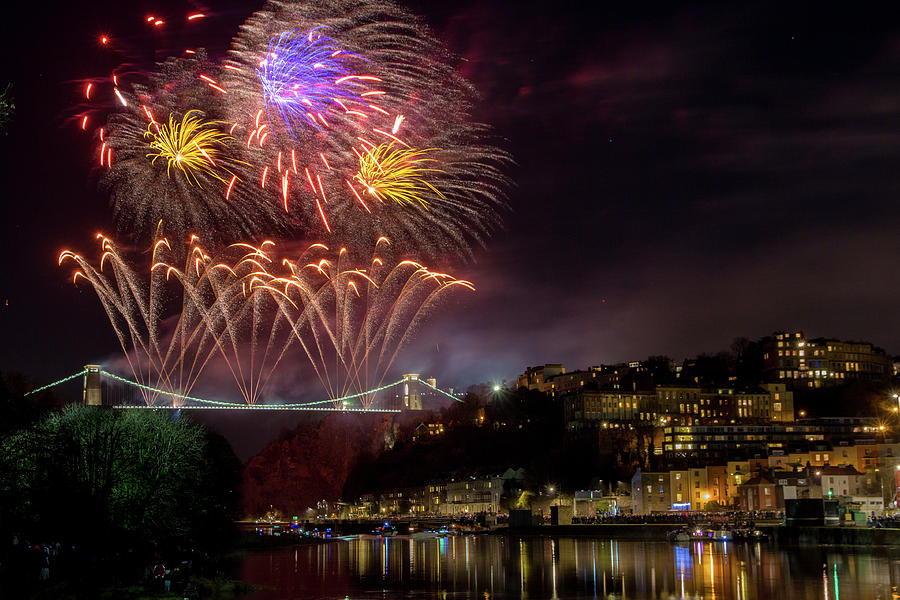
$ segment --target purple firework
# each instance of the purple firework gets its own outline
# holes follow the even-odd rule
[[[306,31],[285,31],[270,40],[267,53],[256,70],[262,89],[269,123],[273,130],[287,132],[293,139],[298,139],[300,133],[310,129],[321,130],[328,125],[327,114],[330,109],[340,108],[343,113],[350,105],[364,104],[356,89],[362,81],[348,63],[348,59],[360,58],[353,54],[343,51],[334,40],[321,34],[319,27]]]

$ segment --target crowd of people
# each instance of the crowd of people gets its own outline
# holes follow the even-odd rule
[[[598,515],[579,517],[573,517],[573,523],[586,524],[654,524],[689,525],[697,522],[738,526],[745,526],[750,523],[763,522],[782,522],[784,513],[773,511],[721,511],[719,512],[681,512],[657,513],[646,515]]]
[[[900,515],[889,515],[887,516],[871,516],[868,520],[868,526],[875,528],[900,528]]]
[[[87,582],[97,571],[114,572],[113,581],[123,584],[140,584],[159,592],[183,592],[185,598],[197,598],[197,589],[189,580],[193,572],[193,563],[190,559],[176,560],[174,566],[167,566],[158,554],[154,553],[151,561],[141,560],[133,549],[124,549],[101,562],[95,553],[56,541],[36,542],[13,535],[0,549],[0,597],[4,597],[4,592],[22,592],[37,585],[59,582]]]

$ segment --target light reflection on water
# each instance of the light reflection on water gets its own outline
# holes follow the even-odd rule
[[[515,537],[483,535],[424,539],[363,537],[251,554],[243,562],[240,577],[245,581],[265,588],[249,597],[255,600],[325,598],[331,599],[379,597],[514,599],[572,598],[639,599],[699,598],[713,600],[797,599],[852,600],[900,600],[900,551],[829,548],[777,549],[766,545],[703,543],[679,544],[606,540],[585,538]]]

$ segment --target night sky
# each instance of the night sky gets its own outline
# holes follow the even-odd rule
[[[461,295],[441,308],[397,361],[396,372],[417,371],[458,387],[489,380],[512,379],[528,365],[561,361],[570,369],[666,354],[677,360],[723,349],[737,336],[756,338],[781,329],[801,329],[810,335],[867,340],[897,353],[900,325],[893,311],[900,294],[897,272],[900,238],[900,23],[886,7],[773,2],[754,4],[605,3],[607,8],[560,2],[428,2],[405,2],[460,59],[459,68],[483,94],[475,116],[492,124],[517,162],[504,226],[477,255],[477,263],[453,266],[453,272],[477,283],[477,294]],[[4,165],[2,237],[4,264],[0,281],[0,369],[23,371],[39,383],[77,371],[88,361],[109,361],[118,346],[92,290],[71,285],[69,269],[57,269],[56,258],[63,246],[93,251],[95,231],[115,233],[105,197],[95,189],[92,146],[67,117],[80,97],[78,79],[102,73],[95,36],[136,27],[147,13],[200,9],[212,15],[205,31],[224,48],[240,23],[261,5],[229,3],[58,6],[17,2],[4,17],[2,85],[11,80],[17,109],[11,131],[0,142]]]

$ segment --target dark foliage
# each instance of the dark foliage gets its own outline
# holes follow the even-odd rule
[[[343,494],[344,498],[354,498],[361,494],[421,485],[437,479],[479,473],[501,473],[508,468],[524,468],[526,472],[526,487],[535,487],[550,480],[564,489],[586,488],[594,477],[610,479],[618,474],[617,447],[606,453],[598,442],[599,431],[595,430],[566,431],[562,404],[541,393],[522,389],[493,395],[487,403],[473,395],[467,395],[462,402],[447,408],[439,415],[425,416],[424,422],[443,423],[445,434],[412,440],[412,430],[401,431],[399,440],[392,450],[357,464],[349,476]]]
[[[7,437],[0,448],[0,504],[3,508],[3,528],[6,535],[14,533],[32,540],[59,541],[86,549],[98,556],[108,555],[125,547],[168,547],[185,546],[216,548],[226,538],[239,503],[236,494],[239,465],[227,442],[184,419],[163,411],[118,411],[96,407],[71,406]]]
[[[338,500],[348,475],[354,464],[378,453],[386,446],[393,444],[394,426],[391,417],[340,413],[302,421],[294,430],[282,432],[278,439],[250,460],[244,469],[242,491],[246,515],[257,516],[272,512],[288,515],[298,515],[321,500]]]

